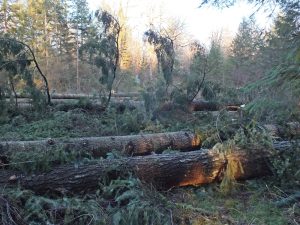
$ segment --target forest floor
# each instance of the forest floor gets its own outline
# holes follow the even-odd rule
[[[300,202],[286,200],[294,193],[299,193],[298,186],[283,185],[274,177],[269,177],[233,183],[230,189],[225,192],[218,183],[195,187],[178,187],[163,191],[159,191],[148,184],[144,184],[133,176],[124,178],[120,177],[115,180],[108,182],[104,180],[100,182],[98,190],[92,193],[75,193],[70,196],[37,195],[30,191],[19,189],[1,189],[0,212],[6,212],[8,202],[15,209],[26,224],[165,224],[194,224],[268,224],[273,225],[300,224]],[[2,118],[0,129],[0,141],[25,140],[37,140],[47,138],[62,138],[136,134],[141,133],[153,133],[170,131],[189,130],[199,132],[207,140],[202,144],[208,148],[212,147],[220,137],[226,139],[231,137],[238,126],[239,119],[225,113],[216,117],[208,112],[189,113],[182,111],[162,113],[158,119],[153,121],[144,114],[136,111],[127,111],[119,113],[112,109],[104,113],[92,112],[82,108],[77,108],[68,111],[50,110],[43,113],[30,111]],[[45,157],[38,155],[27,155],[35,163],[45,163]],[[15,166],[16,169],[27,170],[26,165]],[[4,221],[9,221],[9,216],[5,218],[4,213],[0,218]],[[17,164],[20,157],[16,156],[13,163]],[[38,166],[28,165],[33,168],[43,168]],[[22,154],[22,159],[26,161],[26,157]],[[3,204],[3,198],[7,204]]]

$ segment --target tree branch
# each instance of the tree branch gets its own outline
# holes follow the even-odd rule
[[[32,61],[34,62],[35,66],[38,70],[44,81],[45,85],[46,92],[47,96],[47,102],[49,106],[51,104],[51,100],[49,88],[48,82],[46,77],[43,73],[37,62],[35,55],[33,51],[30,46],[23,42],[15,39],[9,38],[0,38],[0,39],[4,40],[13,41],[11,42],[16,42],[26,47],[29,51],[33,58]]]

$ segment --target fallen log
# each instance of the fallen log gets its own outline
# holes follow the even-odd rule
[[[56,93],[55,94],[51,94],[51,99],[73,99],[90,98],[95,99],[99,98],[99,95],[87,94],[78,94],[66,93],[62,94]],[[120,92],[116,93],[112,93],[112,97],[123,98],[129,98],[138,97],[141,95],[137,92],[131,92],[127,93]],[[17,98],[31,98],[31,96],[27,94],[17,93]]]
[[[188,150],[199,149],[201,145],[201,140],[199,136],[191,132],[186,132],[183,131],[179,132],[175,132],[151,134],[144,134],[125,136],[92,137],[74,138],[66,140],[56,139],[50,139],[35,141],[16,141],[0,142],[0,155],[7,156],[18,152],[34,150],[43,151],[47,151],[56,148],[68,151],[83,151],[91,154],[95,157],[102,157],[113,150],[115,150],[125,155],[145,155],[154,152],[159,153],[169,148],[176,150]]]
[[[197,111],[217,111],[225,109],[228,111],[236,111],[240,110],[240,106],[239,105],[231,104],[223,105],[217,102],[213,102],[202,100],[193,100],[192,102],[188,103],[185,105],[181,105],[171,102],[167,102],[158,107],[159,108],[154,111],[158,113],[164,111],[170,111],[175,109],[184,108],[188,111],[190,112]]]
[[[77,103],[81,100],[80,99],[66,98],[54,98],[56,99],[52,99],[53,103],[53,104],[64,103]],[[126,102],[131,103],[142,102],[139,100],[135,100],[131,98],[126,98],[112,97],[111,100],[112,103],[118,102],[116,103],[122,102],[120,103]],[[96,98],[87,98],[87,102],[88,102],[92,104],[99,104],[101,103],[100,99]],[[18,98],[18,103],[28,103],[28,104],[32,103],[32,99],[28,98]]]
[[[221,106],[220,104],[216,102],[212,102],[200,100],[195,100],[190,103],[189,102],[188,109],[190,111],[216,111],[220,110]]]
[[[298,122],[289,122],[287,123],[282,125],[270,124],[263,125],[263,126],[270,135],[274,138],[279,138],[281,137],[291,139],[299,139],[300,137],[300,123]]]
[[[105,108],[101,102],[101,101],[92,99],[91,101],[86,103],[86,104],[78,102],[78,100],[74,99],[53,99],[51,104],[59,110],[64,111],[68,111],[77,108],[82,108],[88,110],[99,112],[104,112]],[[130,110],[134,110],[136,109],[142,111],[144,111],[144,101],[132,100],[119,100],[121,99],[112,98],[111,100],[110,107],[115,107],[118,112],[122,112],[126,109]],[[31,109],[33,106],[30,99],[21,99],[18,103],[18,107],[21,109]]]
[[[118,159],[104,159],[92,164],[76,166],[68,165],[54,168],[50,172],[31,175],[26,175],[20,172],[3,170],[0,171],[0,188],[20,186],[25,189],[29,189],[39,193],[53,192],[58,193],[79,192],[97,189],[100,179],[105,177],[110,178],[115,177],[125,172],[132,172],[140,179],[145,182],[150,183],[160,188],[170,188],[176,186],[199,185],[221,180],[224,176],[224,171],[228,165],[232,165],[235,169],[231,171],[231,176],[238,180],[267,175],[271,173],[266,160],[267,155],[262,150],[257,154],[248,151],[236,150],[226,154],[213,150],[201,150],[183,153],[175,153],[156,155],[131,157]]]

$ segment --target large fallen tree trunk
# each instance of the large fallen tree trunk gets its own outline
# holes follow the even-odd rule
[[[188,150],[199,149],[201,145],[201,140],[199,136],[191,132],[183,132],[175,132],[151,134],[145,134],[125,136],[92,137],[80,138],[74,138],[66,140],[56,139],[51,139],[35,141],[18,141],[0,142],[0,155],[4,155],[8,156],[17,152],[28,151],[32,150],[45,151],[55,148],[62,149],[68,151],[83,151],[91,154],[96,157],[105,156],[109,152],[116,150],[125,155],[145,155],[154,152],[159,153],[168,148],[178,150]]]
[[[231,104],[221,104],[217,102],[213,102],[201,100],[195,100],[188,104],[188,110],[191,111],[218,111],[222,110],[233,111],[239,111],[240,109],[240,105],[238,104],[233,103]]]
[[[68,93],[62,94],[56,93],[58,94],[51,94],[51,99],[73,99],[90,98],[98,98],[100,97],[96,95],[86,94],[74,94]],[[137,92],[133,92],[125,93],[119,92],[121,93],[112,93],[113,98],[114,97],[121,98],[129,98],[138,97],[141,95]],[[25,94],[17,93],[17,98],[29,98],[32,96]]]
[[[100,179],[105,177],[109,179],[125,172],[133,172],[137,177],[146,182],[161,188],[170,188],[176,186],[197,185],[210,183],[222,179],[225,171],[228,166],[235,168],[231,173],[231,177],[238,180],[271,174],[266,161],[267,154],[262,151],[257,153],[239,150],[235,150],[228,154],[221,153],[215,150],[199,150],[193,152],[165,154],[133,157],[118,159],[106,159],[87,165],[81,165],[76,167],[72,165],[62,166],[54,168],[50,172],[32,175],[26,175],[20,172],[8,171],[4,170],[0,171],[0,188],[13,187],[19,185],[23,188],[32,190],[38,193],[53,192],[74,192],[87,191],[93,189],[97,189]]]
[[[52,100],[54,104],[63,103],[78,103],[80,99],[64,98],[58,98],[56,99],[52,99]],[[135,100],[130,98],[124,98],[112,97],[111,100],[111,102],[116,103],[114,102],[121,103],[119,102],[123,103],[125,102],[130,103],[143,102],[139,100]],[[19,98],[18,101],[18,103],[28,103],[28,104],[32,103],[32,99],[28,98]],[[90,98],[88,101],[89,103],[94,104],[100,104],[101,102],[99,99],[95,98]]]
[[[200,100],[195,100],[188,104],[188,110],[191,111],[218,111],[221,107],[221,105],[220,104],[216,102],[212,102]]]
[[[240,108],[240,106],[235,104],[229,104],[223,105],[217,102],[213,102],[202,100],[193,100],[193,101],[185,105],[181,105],[171,102],[167,102],[163,104],[154,111],[157,113],[164,111],[169,111],[180,108],[184,108],[189,111],[191,112],[196,111],[217,111],[225,109],[229,111],[238,111]]]
[[[269,124],[263,125],[263,126],[270,135],[274,138],[279,138],[281,137],[291,139],[299,139],[300,137],[300,123],[298,122],[287,122],[289,123],[279,125]]]
[[[75,99],[52,99],[52,105],[56,107],[59,110],[64,111],[68,111],[77,108],[82,108],[88,110],[100,112],[104,112],[105,108],[102,103],[98,100],[92,99],[90,102],[84,103],[77,102],[79,101]],[[132,100],[128,100],[112,98],[110,103],[110,107],[116,108],[117,112],[122,112],[126,109],[130,110],[134,110],[136,109],[142,111],[144,111],[144,101]],[[19,99],[18,106],[21,109],[31,109],[33,106],[30,99]]]

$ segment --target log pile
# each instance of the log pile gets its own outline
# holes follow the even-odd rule
[[[30,175],[21,172],[4,169],[0,170],[0,188],[20,186],[25,189],[29,189],[41,194],[48,192],[54,193],[85,192],[91,190],[97,189],[99,181],[104,177],[112,179],[125,172],[130,172],[135,174],[138,178],[147,183],[151,183],[159,188],[171,188],[175,186],[200,185],[222,180],[228,166],[234,168],[232,177],[237,180],[241,180],[269,175],[272,173],[269,167],[270,152],[261,150],[245,150],[235,148],[228,152],[221,152],[216,148],[205,150],[205,149],[187,152],[178,152],[166,154],[154,154],[146,156],[126,157],[119,159],[103,159],[84,165],[67,165],[55,167],[49,172]],[[295,144],[288,141],[275,141],[273,145],[274,149],[281,151],[285,151]]]
[[[13,187],[19,186],[23,188],[32,190],[38,193],[56,193],[83,192],[97,189],[100,180],[104,177],[111,179],[126,172],[133,173],[140,179],[146,183],[150,183],[160,188],[171,188],[175,186],[200,185],[222,180],[227,173],[225,173],[228,167],[236,168],[231,173],[232,178],[239,180],[262,176],[271,174],[268,161],[272,157],[268,151],[261,150],[257,151],[251,151],[243,149],[234,148],[227,152],[223,152],[215,148],[207,150],[200,149],[202,141],[198,135],[192,132],[181,131],[176,132],[122,136],[75,138],[67,140],[59,139],[51,139],[35,141],[18,141],[0,142],[0,161],[3,157],[8,161],[5,166],[0,169],[0,188]],[[9,159],[14,153],[28,151],[50,151],[54,149],[60,149],[64,151],[82,151],[87,152],[96,158],[101,158],[84,165],[66,165],[53,167],[50,172],[30,174],[27,174],[21,171],[13,171],[9,166]],[[273,146],[277,150],[284,151],[292,146],[291,142],[280,142],[276,141]],[[116,159],[104,158],[112,150],[119,151],[124,157]],[[298,122],[289,124],[292,131],[297,134],[300,129]],[[276,126],[265,125],[266,129],[276,134]],[[180,151],[167,154],[162,152],[167,149],[178,150]]]

